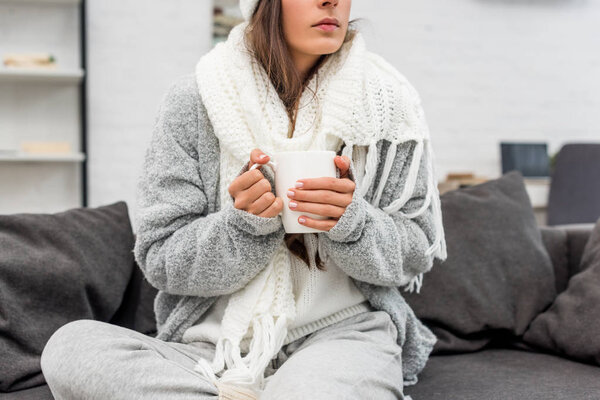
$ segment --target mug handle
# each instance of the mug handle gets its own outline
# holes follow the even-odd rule
[[[264,164],[254,163],[249,169],[249,171],[257,168],[260,166],[262,166],[267,165],[271,167],[274,172],[276,172],[277,168],[277,163],[274,161],[271,160]]]

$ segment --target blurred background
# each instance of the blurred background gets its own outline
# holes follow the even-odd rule
[[[422,97],[434,148],[440,193],[494,179],[513,169],[522,171],[539,224],[594,223],[600,216],[600,137],[600,2],[591,0],[418,0],[353,0],[351,19],[361,18],[358,28],[364,33],[369,49],[384,56],[410,80]],[[27,212],[59,212],[75,207],[93,207],[125,200],[132,218],[136,216],[135,185],[162,96],[175,78],[193,72],[197,59],[226,37],[231,27],[242,21],[236,0],[180,0],[176,1],[124,0],[117,2],[82,0],[0,0],[0,165],[0,214]]]

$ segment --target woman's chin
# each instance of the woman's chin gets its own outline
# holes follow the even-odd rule
[[[324,54],[330,54],[336,52],[340,48],[343,43],[343,39],[320,37],[322,38],[317,38],[313,40],[310,53],[315,54],[323,55]]]

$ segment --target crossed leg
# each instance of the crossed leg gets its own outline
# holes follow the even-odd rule
[[[51,336],[42,353],[41,360],[42,371],[52,393],[57,400],[107,400],[133,399],[158,400],[213,400],[218,398],[218,389],[193,368],[198,358],[202,357],[212,360],[214,352],[214,344],[205,342],[187,344],[163,341],[126,328],[99,321],[83,319],[71,322],[61,327]]]

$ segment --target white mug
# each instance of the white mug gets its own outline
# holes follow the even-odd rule
[[[300,233],[323,232],[321,230],[303,225],[298,222],[298,216],[304,215],[321,220],[329,219],[329,217],[290,209],[288,204],[290,199],[287,195],[287,190],[291,188],[295,188],[295,182],[300,179],[310,178],[329,177],[337,178],[334,160],[337,152],[325,150],[321,151],[317,150],[310,150],[306,151],[290,151],[278,152],[270,156],[270,161],[264,164],[253,164],[249,170],[254,169],[262,165],[271,167],[274,172],[276,196],[282,198],[284,205],[281,213],[283,225],[286,233]]]

